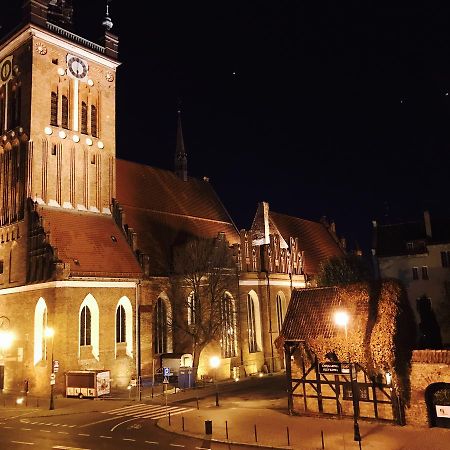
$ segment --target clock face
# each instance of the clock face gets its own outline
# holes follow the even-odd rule
[[[79,58],[74,56],[72,56],[68,58],[67,63],[68,65],[68,69],[71,75],[75,77],[75,78],[82,79],[86,77],[88,72],[88,66],[86,62]]]

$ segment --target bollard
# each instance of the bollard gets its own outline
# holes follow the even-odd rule
[[[225,421],[226,429],[226,439],[229,440],[228,427],[228,423],[229,422]]]
[[[196,398],[197,410],[199,410],[199,402],[198,397]]]
[[[212,435],[212,420],[205,420],[205,434],[208,435]]]
[[[290,446],[290,437],[289,428],[287,425],[286,429],[287,433],[287,445]]]
[[[254,428],[255,442],[258,442],[257,432],[257,428],[255,423]]]
[[[185,431],[185,419],[183,415],[182,418],[182,430]]]
[[[324,435],[323,430],[321,430],[321,434],[322,450],[326,449],[325,448],[324,443]]]
[[[169,426],[171,425],[171,414],[169,410],[168,414],[168,418]]]

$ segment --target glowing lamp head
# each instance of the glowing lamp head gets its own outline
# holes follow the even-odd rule
[[[219,367],[220,363],[220,358],[217,356],[212,356],[209,361],[211,367],[215,369]]]
[[[50,338],[54,336],[54,329],[50,327],[46,327],[45,330],[45,336],[48,338]]]
[[[347,312],[343,311],[337,311],[334,315],[334,320],[335,324],[342,327],[346,327],[349,321],[349,316]]]
[[[14,339],[14,335],[10,332],[6,331],[1,331],[0,334],[0,348],[3,350],[10,348]]]

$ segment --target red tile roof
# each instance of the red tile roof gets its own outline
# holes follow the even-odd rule
[[[138,277],[142,272],[136,258],[126,240],[124,235],[111,216],[103,214],[40,206],[36,210],[43,219],[44,230],[49,233],[50,244],[57,249],[57,255],[59,260],[70,264],[70,276],[132,277]]]
[[[237,229],[225,208],[217,196],[210,183],[205,181],[189,177],[187,181],[183,181],[172,172],[122,160],[117,160],[117,199],[125,214],[124,224],[133,229],[137,234],[137,246],[140,251],[150,256],[150,270],[152,274],[166,274],[173,245],[184,241],[188,236],[207,237],[215,237],[220,232],[224,232],[230,245],[239,241],[239,237]]]
[[[273,222],[285,241],[288,242],[290,237],[298,237],[300,250],[304,251],[304,272],[309,275],[318,274],[320,263],[331,257],[338,256],[343,256],[344,252],[325,226],[321,223],[298,218],[270,211],[268,216]]]

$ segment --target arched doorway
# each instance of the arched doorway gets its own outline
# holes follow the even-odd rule
[[[450,428],[450,383],[434,383],[429,385],[425,391],[425,398],[427,406],[430,427],[437,427]]]

